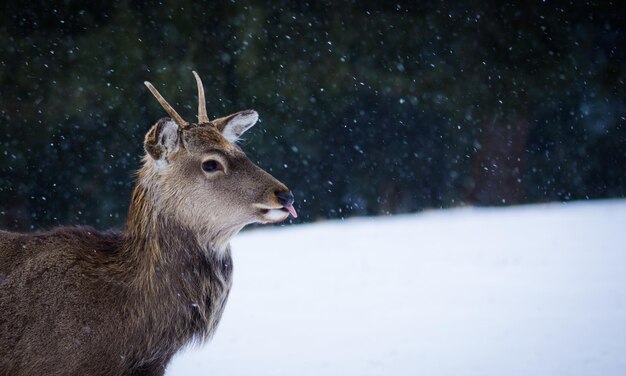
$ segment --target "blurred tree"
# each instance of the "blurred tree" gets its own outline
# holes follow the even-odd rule
[[[493,4],[329,2],[310,4],[294,2],[200,2],[188,0],[164,3],[135,1],[97,2],[7,2],[0,16],[0,129],[3,135],[0,159],[0,227],[18,229],[37,228],[62,224],[92,224],[102,228],[122,225],[145,131],[164,114],[144,88],[142,82],[150,79],[187,120],[195,120],[195,85],[190,70],[197,69],[205,82],[210,115],[219,116],[246,108],[256,108],[262,119],[242,144],[253,159],[294,188],[303,220],[405,212],[470,203],[488,205],[625,196],[626,190],[626,149],[623,10],[612,3],[563,4],[515,2]]]

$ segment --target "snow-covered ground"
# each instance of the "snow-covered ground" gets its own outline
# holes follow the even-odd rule
[[[190,349],[175,358],[166,375],[504,375],[626,375],[626,199],[577,203],[540,205],[506,208],[467,208],[392,217],[359,219],[250,231],[239,235],[233,243],[235,269],[233,290],[220,326],[212,342],[200,349]]]

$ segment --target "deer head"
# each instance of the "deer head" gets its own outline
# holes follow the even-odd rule
[[[247,224],[256,222],[265,223],[280,222],[290,215],[298,217],[293,205],[293,195],[285,185],[254,164],[236,143],[240,136],[258,121],[257,111],[246,110],[213,120],[208,120],[202,83],[198,75],[193,71],[198,89],[198,123],[188,123],[178,114],[149,82],[144,83],[171,117],[159,120],[146,134],[144,145],[146,152],[143,168],[140,172],[139,183],[151,191],[152,201],[167,218],[174,218],[193,229],[212,238],[221,238],[223,243]]]

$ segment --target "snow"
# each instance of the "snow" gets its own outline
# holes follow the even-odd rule
[[[613,375],[626,374],[626,200],[603,201],[537,205],[505,208],[467,208],[382,218],[366,218],[248,231],[239,235],[233,243],[235,272],[233,289],[221,323],[212,342],[201,348],[190,348],[175,358],[166,375]]]

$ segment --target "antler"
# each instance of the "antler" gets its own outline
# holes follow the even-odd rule
[[[144,83],[161,105],[172,118],[175,122],[178,125],[182,128],[188,127],[188,122],[185,121],[169,104],[161,95],[151,83],[146,80]]]
[[[205,123],[209,123],[209,119],[207,115],[206,106],[205,96],[202,82],[199,76],[196,71],[192,71],[193,74],[196,80],[198,92],[198,121],[200,124]]]

